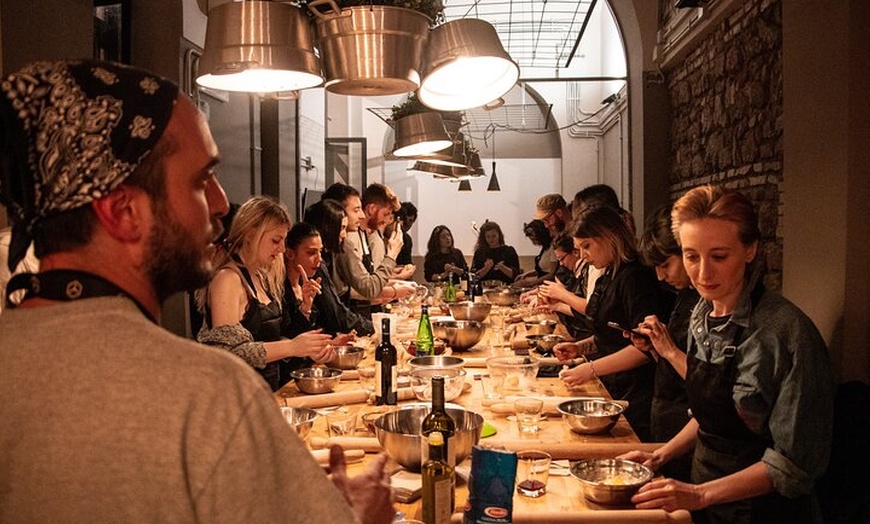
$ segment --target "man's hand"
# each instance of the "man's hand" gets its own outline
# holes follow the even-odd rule
[[[387,255],[394,260],[396,259],[402,248],[404,242],[402,233],[400,228],[396,228],[386,241],[385,244]]]
[[[366,469],[361,475],[351,478],[347,477],[346,466],[343,450],[340,446],[331,446],[330,451],[330,470],[333,482],[346,498],[358,520],[363,524],[388,524],[392,522],[395,515],[395,510],[391,499],[390,476],[385,467],[387,456],[383,454],[379,455]]]

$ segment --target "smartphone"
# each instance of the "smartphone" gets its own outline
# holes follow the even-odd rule
[[[624,335],[625,334],[631,336],[635,336],[643,339],[649,342],[650,340],[648,336],[637,331],[636,330],[626,329],[622,327],[618,324],[614,322],[607,322],[608,327],[622,331]]]

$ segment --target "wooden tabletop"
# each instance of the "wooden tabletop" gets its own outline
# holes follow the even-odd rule
[[[451,402],[482,415],[497,431],[494,436],[480,439],[479,444],[513,450],[538,449],[549,452],[555,459],[572,459],[604,457],[611,458],[633,449],[654,449],[660,444],[641,444],[625,418],[621,417],[611,432],[600,435],[582,435],[572,432],[552,408],[540,425],[540,431],[533,437],[521,436],[513,416],[495,411],[510,405],[510,397],[500,406],[490,406],[495,400],[484,400],[481,383],[475,376],[486,372],[486,367],[467,367],[466,385],[461,395]],[[578,481],[570,475],[558,476],[551,473],[545,496],[534,499],[515,494],[513,500],[513,522],[600,522],[616,523],[691,522],[690,513],[683,511],[669,513],[659,510],[636,510],[629,506],[618,507],[602,506],[586,500],[580,492]],[[505,393],[511,396],[535,396],[545,400],[545,405],[553,406],[563,397],[611,397],[599,381],[587,383],[580,388],[569,391],[558,378],[539,378],[526,390]],[[374,379],[365,377],[352,380],[343,380],[336,390],[345,408],[359,414],[383,411],[388,408],[363,401],[367,396],[362,390],[373,391]],[[525,331],[520,323],[502,348],[492,348],[489,342],[489,329],[483,340],[468,352],[456,355],[470,360],[476,364],[486,357],[511,353],[509,344],[520,345]],[[328,410],[331,396],[301,394],[292,382],[274,394],[279,404],[315,403],[315,408]],[[358,421],[355,439],[338,440],[345,449],[361,448],[371,452],[379,449],[375,436],[366,430],[362,421]],[[321,416],[316,421],[308,440],[309,448],[322,447],[329,441],[325,417]],[[457,485],[455,522],[460,522],[467,495],[467,487],[461,480]],[[410,504],[397,504],[397,509],[410,518],[421,518],[420,500]],[[374,365],[373,354],[374,345],[368,342],[366,357],[360,365],[362,375]],[[374,455],[370,453],[361,461],[348,466],[348,473],[352,475],[359,472]],[[399,334],[412,332],[416,319],[407,319]],[[403,389],[404,396],[411,398],[400,401],[399,405],[418,402],[409,389]],[[459,468],[470,468],[470,460],[466,460]],[[401,354],[401,345],[394,342]],[[390,467],[398,467],[390,460]],[[405,364],[407,359],[399,358]]]

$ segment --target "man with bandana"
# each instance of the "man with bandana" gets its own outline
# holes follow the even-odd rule
[[[204,285],[211,271],[209,254],[229,204],[215,174],[219,154],[202,115],[174,84],[138,69],[100,61],[34,63],[0,82],[1,197],[13,224],[8,266],[15,267],[33,240],[41,272],[16,276],[9,282],[9,292],[24,291],[24,299],[0,318],[0,522],[391,522],[393,511],[382,457],[360,476],[348,480],[340,450],[332,449],[333,482],[329,481],[280,414],[264,382],[239,358],[176,336],[158,326],[161,302],[174,292]]]

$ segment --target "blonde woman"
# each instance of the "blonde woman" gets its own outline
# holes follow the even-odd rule
[[[198,302],[206,320],[197,336],[200,342],[225,348],[243,359],[260,372],[272,389],[276,390],[289,381],[290,364],[285,360],[294,357],[309,357],[318,362],[327,361],[332,355],[329,335],[321,334],[319,330],[306,332],[293,339],[281,339],[282,307],[285,239],[291,225],[291,220],[285,207],[275,200],[263,196],[251,198],[240,207],[233,220],[225,242],[215,254],[214,267],[218,268],[206,289],[200,293]]]

